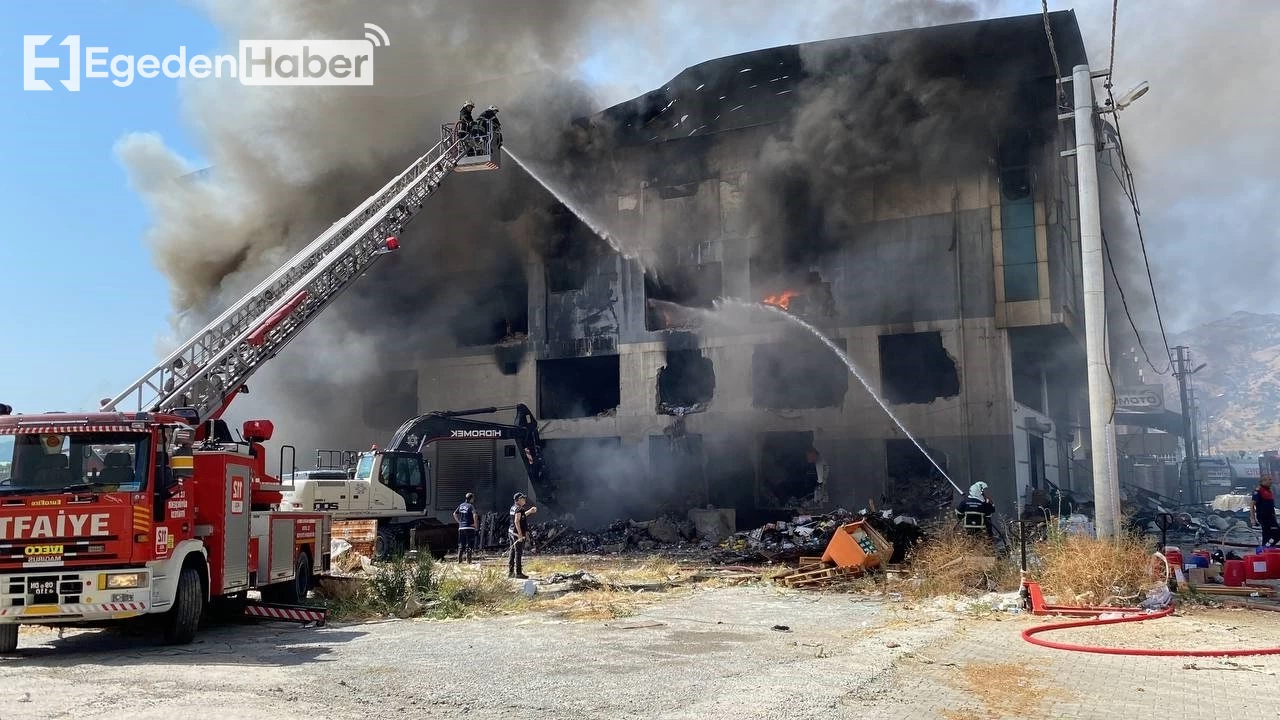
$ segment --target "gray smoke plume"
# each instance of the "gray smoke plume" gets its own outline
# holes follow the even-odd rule
[[[154,217],[148,240],[174,292],[177,337],[184,337],[436,141],[439,123],[452,121],[463,98],[501,106],[509,146],[538,160],[535,170],[565,184],[588,205],[597,200],[568,159],[591,158],[588,177],[609,176],[608,149],[590,145],[601,137],[570,127],[573,119],[646,91],[700,60],[775,45],[989,17],[997,3],[949,2],[816,2],[799,12],[784,4],[752,0],[727,5],[577,2],[308,2],[288,0],[202,3],[228,40],[259,37],[359,37],[364,21],[387,28],[392,44],[377,51],[377,84],[370,88],[250,88],[231,82],[199,81],[185,86],[186,110],[215,169],[208,177],[174,181],[193,168],[151,135],[123,139],[118,152]],[[347,418],[388,391],[375,380],[385,369],[411,366],[413,354],[485,327],[458,328],[457,309],[485,301],[470,323],[501,325],[508,311],[487,276],[520,279],[530,254],[544,254],[546,192],[510,170],[451,179],[404,237],[406,252],[384,261],[252,383],[253,393],[233,407],[240,416],[256,411],[278,420],[281,436],[303,448],[319,445],[356,446],[386,438],[354,436]],[[839,81],[809,87],[792,132],[778,135],[762,158],[766,172],[793,187],[802,207],[837,208],[814,215],[816,237],[836,234],[848,225],[824,186],[801,172],[808,157],[819,157],[842,182],[891,164],[936,165],[952,158],[915,156],[921,138],[948,131],[991,139],[995,132],[971,112],[973,102],[990,118],[1009,108],[979,93],[999,87],[1003,77],[969,74],[964,82],[934,71],[948,61],[946,48],[895,46],[873,59],[826,54],[804,58],[812,70]],[[1137,104],[1123,119],[1152,234],[1161,237],[1158,284],[1178,265],[1170,257],[1197,257],[1200,240],[1172,231],[1179,220],[1208,223],[1213,212],[1161,216],[1161,207],[1178,206],[1170,176],[1189,183],[1188,168],[1204,173],[1214,159],[1210,141],[1175,155],[1151,149],[1170,147],[1207,87],[1216,108],[1265,106],[1233,84],[1210,81],[1206,67],[1226,75],[1230,58],[1152,46],[1167,41],[1168,33],[1126,35],[1122,12],[1121,77],[1135,77],[1159,62],[1169,63],[1168,75],[1143,74],[1156,88],[1178,88],[1176,108]],[[1243,15],[1274,12],[1240,4],[1221,12],[1232,21],[1182,22],[1171,35],[1184,48],[1210,42]],[[1109,6],[1081,16],[1095,65],[1101,65],[1107,44]],[[1218,185],[1239,189],[1264,177],[1266,152],[1241,151],[1230,159],[1249,171]],[[1261,113],[1232,126],[1267,150],[1276,143]],[[1275,242],[1271,217],[1245,216],[1258,241]],[[788,216],[775,202],[763,202],[759,223],[776,228]],[[779,243],[782,260],[796,261],[812,250],[802,243]],[[837,108],[857,98],[877,111],[863,117]],[[1252,196],[1241,191],[1229,199],[1240,207]],[[1177,73],[1204,81],[1182,83]]]
[[[1274,167],[1280,155],[1280,140],[1272,126],[1280,101],[1265,89],[1280,68],[1280,56],[1262,34],[1246,28],[1267,27],[1280,18],[1280,5],[1228,0],[1209,4],[1182,1],[1161,3],[1157,13],[1142,5],[1119,3],[1113,89],[1117,98],[1145,79],[1151,91],[1118,116],[1138,190],[1148,251],[1168,333],[1220,318],[1234,311],[1278,312],[1280,304],[1274,293],[1260,292],[1255,278],[1274,277],[1280,269],[1275,247],[1280,246],[1280,208],[1269,200],[1278,188]],[[1108,237],[1126,293],[1157,367],[1163,368],[1164,351],[1150,301],[1150,291],[1128,201],[1119,197],[1113,215],[1103,217],[1116,232]],[[1106,67],[1110,58],[1111,2],[1086,2],[1079,12],[1093,68]],[[1100,173],[1105,180],[1112,172],[1104,155]]]
[[[578,0],[384,3],[206,0],[200,4],[233,48],[238,39],[284,37],[359,37],[366,21],[387,29],[391,43],[377,50],[376,85],[366,88],[246,87],[231,79],[193,81],[184,86],[184,109],[202,142],[213,171],[202,177],[176,179],[196,169],[152,135],[133,135],[120,141],[117,152],[153,216],[147,239],[171,287],[175,309],[174,338],[185,337],[437,140],[439,123],[451,121],[464,97],[502,107],[508,145],[554,158],[570,122],[611,101],[609,83],[596,82],[598,102],[576,78],[579,65],[590,52],[610,58],[612,82],[650,83],[706,57],[778,43],[973,17],[971,2],[815,3],[802,14],[759,0],[724,8]],[[528,253],[543,251],[534,240],[548,221],[529,197],[545,197],[542,190],[504,172],[502,178],[453,178],[404,237],[406,248],[431,248],[384,262],[255,380],[253,394],[236,402],[234,414],[261,411],[282,420],[281,432],[301,446],[369,441],[349,436],[341,418],[368,398],[353,398],[364,381],[407,355],[458,333],[450,325],[454,310],[491,290],[471,277],[520,274]],[[761,26],[771,26],[776,37],[760,37]],[[503,310],[490,310],[499,324]]]
[[[604,31],[645,10],[645,3],[599,3],[580,0],[362,3],[264,0],[250,3],[209,0],[201,5],[228,39],[360,37],[367,21],[387,30],[391,44],[377,49],[375,84],[371,87],[246,87],[233,80],[192,82],[184,87],[184,108],[204,144],[212,169],[205,177],[178,178],[194,169],[151,134],[124,137],[116,150],[153,217],[147,239],[173,291],[175,338],[187,336],[439,139],[441,123],[452,123],[464,99],[501,106],[509,145],[545,142],[549,131],[595,109],[593,98],[561,71],[580,62],[589,32]],[[301,446],[370,441],[346,436],[343,418],[365,402],[351,397],[370,392],[366,382],[388,367],[406,366],[405,355],[451,337],[450,311],[486,291],[467,278],[524,274],[523,238],[532,220],[522,220],[521,195],[536,190],[504,178],[470,176],[464,185],[453,177],[403,239],[408,257],[385,260],[251,384],[251,396],[236,403],[235,415],[260,412],[281,420],[282,433]],[[463,282],[439,282],[459,271]]]

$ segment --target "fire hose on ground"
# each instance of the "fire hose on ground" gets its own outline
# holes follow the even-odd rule
[[[1026,642],[1039,646],[1059,650],[1109,655],[1163,657],[1230,657],[1280,655],[1280,647],[1205,650],[1201,649],[1122,648],[1059,642],[1036,636],[1057,631],[1145,621],[1167,617],[1173,614],[1175,608],[1171,601],[1164,609],[1151,611],[1138,607],[1059,606],[1046,604],[1038,584],[1027,580],[1026,529],[1024,523],[1020,535],[1024,597],[1028,599],[1033,615],[1046,615],[1087,616],[1087,619],[1041,625],[1023,630],[1021,636]],[[1171,569],[1163,553],[1154,553],[1153,557],[1165,564],[1165,578],[1169,577]],[[1101,617],[1119,612],[1120,617]]]

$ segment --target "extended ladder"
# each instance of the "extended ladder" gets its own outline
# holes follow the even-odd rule
[[[186,407],[195,408],[200,422],[217,417],[252,374],[284,348],[302,329],[381,256],[398,248],[397,234],[415,217],[424,202],[468,153],[466,143],[451,133],[442,132],[440,142],[343,219],[339,220],[281,267],[126,389],[101,405],[104,411],[158,411]]]

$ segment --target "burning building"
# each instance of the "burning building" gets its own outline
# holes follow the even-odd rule
[[[876,504],[916,510],[951,498],[934,462],[963,487],[983,479],[1004,512],[1019,510],[1052,484],[1088,491],[1087,464],[1071,461],[1087,417],[1079,240],[1072,160],[1059,152],[1074,145],[1071,126],[1056,119],[1063,102],[1043,18],[1036,14],[781,47],[707,61],[687,69],[661,88],[575,123],[573,149],[545,165],[613,243],[606,243],[567,206],[544,192],[529,209],[496,207],[496,219],[538,239],[522,253],[484,245],[475,251],[501,254],[509,268],[460,291],[473,298],[449,325],[448,337],[395,359],[386,390],[363,414],[372,441],[416,411],[532,401],[541,420],[559,508],[599,518],[710,504],[763,514],[804,505],[815,493],[811,469],[815,456],[829,467],[825,503],[855,508]],[[834,353],[805,330],[772,312],[717,306],[719,297],[766,303],[806,321],[846,352],[868,383],[930,454],[925,456]],[[1074,13],[1050,14],[1056,61],[1063,72],[1087,60]],[[510,162],[491,183],[494,197],[532,181]]]

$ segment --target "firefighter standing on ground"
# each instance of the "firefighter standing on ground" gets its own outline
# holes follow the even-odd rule
[[[1280,525],[1277,521],[1275,509],[1275,497],[1272,487],[1272,478],[1268,475],[1264,475],[1259,479],[1259,484],[1252,495],[1251,516],[1251,525],[1256,525],[1260,527],[1262,534],[1261,545],[1275,545],[1280,544]]]
[[[988,484],[980,481],[975,483],[970,487],[969,494],[957,507],[955,512],[962,528],[974,535],[983,535],[994,539],[994,530],[992,520],[995,511],[995,507],[987,492]]]
[[[478,542],[478,514],[473,503],[474,493],[467,492],[463,501],[453,513],[453,518],[458,524],[458,562],[463,562],[464,554],[468,563],[472,562],[473,554]]]
[[[510,542],[508,578],[527,579],[522,570],[522,562],[524,546],[528,539],[528,529],[526,516],[536,513],[536,507],[530,506],[525,495],[519,492],[514,495],[514,503],[510,510],[511,523],[508,532]]]

